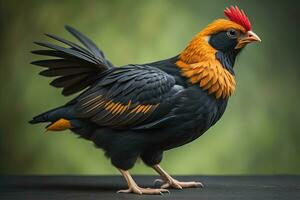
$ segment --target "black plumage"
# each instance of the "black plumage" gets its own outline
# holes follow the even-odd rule
[[[97,146],[102,148],[106,151],[106,155],[112,159],[112,163],[117,167],[123,169],[130,169],[138,157],[142,157],[146,164],[152,165],[161,160],[163,151],[182,145],[195,139],[203,133],[220,118],[226,107],[227,99],[218,100],[195,85],[190,84],[187,79],[181,76],[179,70],[175,64],[177,57],[153,63],[115,67],[105,58],[103,53],[88,39],[76,30],[67,26],[67,30],[73,34],[86,48],[86,49],[74,43],[53,35],[46,35],[69,46],[68,48],[48,43],[37,42],[36,44],[51,49],[47,50],[32,51],[36,54],[51,56],[60,58],[36,61],[33,64],[48,68],[39,74],[49,77],[59,76],[50,85],[64,88],[63,95],[69,95],[75,93],[89,86],[87,90],[65,105],[35,117],[31,122],[54,122],[62,118],[70,120],[72,124],[72,131],[94,142]]]
[[[49,49],[45,50],[32,51],[36,54],[51,56],[57,58],[32,62],[32,64],[48,68],[39,74],[49,77],[59,77],[53,80],[50,85],[64,88],[63,95],[73,94],[89,86],[89,88],[66,105],[40,115],[34,118],[30,123],[45,122],[54,122],[62,118],[70,120],[72,124],[72,131],[94,142],[97,146],[102,148],[106,151],[106,155],[111,158],[113,165],[124,170],[132,167],[138,157],[142,158],[146,164],[151,165],[161,162],[163,150],[174,148],[194,140],[202,134],[220,118],[226,107],[227,99],[216,99],[197,86],[189,83],[187,79],[180,75],[180,71],[176,66],[177,56],[169,59],[153,63],[115,67],[105,58],[103,53],[88,39],[76,30],[67,26],[66,29],[70,32],[84,45],[86,49],[74,43],[53,35],[47,34],[46,35],[69,46],[65,47],[43,42],[35,43]]]
[[[192,81],[183,72],[177,63],[180,59],[180,55],[168,59],[146,64],[135,64],[118,67],[113,66],[105,57],[102,51],[98,49],[92,41],[68,25],[66,29],[82,43],[83,47],[54,35],[45,34],[49,37],[66,45],[66,47],[44,42],[36,42],[36,44],[47,49],[32,51],[35,54],[53,57],[53,59],[40,60],[31,63],[46,68],[39,74],[48,77],[56,77],[50,84],[55,87],[63,88],[62,95],[70,95],[82,91],[78,96],[64,105],[41,114],[33,118],[29,123],[49,122],[48,129],[55,127],[59,130],[69,129],[73,132],[88,140],[93,141],[96,146],[103,149],[114,166],[120,169],[126,178],[125,170],[132,168],[139,157],[143,160],[146,165],[151,166],[162,175],[165,175],[158,165],[162,159],[164,151],[189,143],[200,136],[220,119],[226,109],[228,97],[218,98],[206,89],[201,88],[199,84]],[[223,68],[233,74],[233,66],[236,55],[239,51],[234,49],[236,40],[222,41],[227,36],[225,31],[212,35],[209,42],[218,49],[214,62],[221,62]],[[173,183],[172,187],[188,187],[199,186],[200,183],[183,183],[179,186]],[[193,68],[192,75],[206,76],[210,75],[197,74],[200,68]],[[220,83],[219,91],[229,89]],[[211,79],[211,87],[219,79]],[[231,79],[227,79],[224,83],[233,84]]]
[[[63,47],[49,43],[43,42],[35,42],[37,45],[48,48],[47,50],[42,50],[32,51],[33,54],[42,55],[56,57],[56,59],[46,60],[41,60],[32,62],[32,64],[48,68],[40,73],[40,75],[51,77],[54,76],[60,76],[54,80],[50,84],[55,87],[64,88],[62,94],[66,96],[76,93],[89,86],[95,82],[99,78],[99,74],[100,74],[106,70],[112,68],[113,66],[110,62],[106,60],[103,53],[97,48],[95,44],[83,35],[74,29],[66,25],[66,29],[78,39],[86,48],[86,49],[72,42],[66,40],[54,35],[46,34],[49,37],[67,45],[69,47]]]

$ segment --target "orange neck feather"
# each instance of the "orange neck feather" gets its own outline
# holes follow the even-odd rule
[[[198,83],[202,89],[207,90],[209,94],[214,93],[217,98],[228,98],[234,92],[236,83],[233,75],[227,70],[223,67],[219,60],[216,59],[216,54],[217,50],[212,47],[208,42],[209,36],[213,33],[231,28],[237,29],[245,33],[245,29],[239,25],[233,22],[226,20],[221,19],[217,20],[211,24],[205,29],[199,33],[194,38],[180,55],[179,60],[175,63],[181,70],[182,75],[188,78],[190,82],[194,84]]]

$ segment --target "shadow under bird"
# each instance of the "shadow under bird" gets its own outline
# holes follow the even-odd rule
[[[47,49],[33,51],[34,54],[54,57],[53,59],[41,60],[31,63],[46,68],[39,74],[49,77],[57,77],[49,84],[55,87],[63,88],[62,94],[66,96],[82,91],[78,96],[64,105],[41,114],[33,118],[29,123],[51,123],[45,128],[49,131],[62,131],[68,129],[81,137],[91,141],[98,147],[104,150],[106,155],[111,161],[112,165],[118,168],[128,184],[128,189],[117,191],[123,193],[150,194],[160,194],[168,192],[167,188],[173,188],[178,189],[204,186],[199,182],[181,182],[171,177],[159,164],[163,157],[163,152],[186,144],[196,139],[204,133],[220,119],[226,108],[229,97],[233,94],[236,85],[234,70],[234,65],[236,57],[247,44],[261,40],[252,30],[251,24],[245,13],[235,5],[225,9],[224,13],[227,19],[217,19],[198,33],[180,54],[168,59],[145,64],[131,64],[120,67],[116,67],[106,59],[102,51],[89,39],[73,28],[66,26],[67,30],[82,43],[83,47],[57,36],[46,34],[50,37],[68,46],[64,47],[44,42],[36,42],[36,44]],[[161,188],[145,188],[139,187],[130,174],[128,170],[133,167],[138,158],[142,159],[145,164],[153,168],[161,177]]]

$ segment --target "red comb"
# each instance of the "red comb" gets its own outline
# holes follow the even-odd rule
[[[232,21],[242,26],[248,31],[252,29],[251,23],[246,15],[243,10],[241,10],[236,6],[232,6],[229,8],[227,7],[224,11],[225,16],[229,18]]]

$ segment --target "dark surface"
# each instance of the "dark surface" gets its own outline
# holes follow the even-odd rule
[[[171,193],[163,196],[155,196],[127,194],[116,194],[117,190],[126,188],[125,183],[120,176],[0,176],[0,199],[20,199],[24,200],[28,199],[32,200],[55,199],[83,199],[87,200],[92,199],[103,199],[107,200],[114,199],[198,199],[207,200],[236,199],[240,200],[245,199],[260,199],[265,200],[270,199],[274,200],[279,199],[295,200],[300,198],[300,176],[188,176],[176,177],[181,180],[194,180],[201,181],[206,186],[202,189],[200,188],[180,190],[170,190]],[[150,187],[156,177],[152,176],[135,176],[134,178],[140,186]]]

